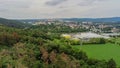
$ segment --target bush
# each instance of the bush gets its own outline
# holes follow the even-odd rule
[[[108,64],[108,68],[116,68],[116,62],[112,59],[110,59],[107,64]]]
[[[89,43],[92,44],[105,44],[106,42],[107,41],[103,38],[93,38],[89,40]]]

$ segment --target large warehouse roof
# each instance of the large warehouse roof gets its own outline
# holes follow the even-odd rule
[[[74,35],[75,38],[110,38],[107,36],[103,36],[95,33],[89,32],[85,33],[82,33]]]

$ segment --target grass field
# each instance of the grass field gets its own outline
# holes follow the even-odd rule
[[[116,61],[117,65],[120,66],[120,46],[119,45],[111,44],[107,43],[109,44],[103,44],[99,45],[101,44],[91,45],[82,45],[84,46],[76,45],[72,47],[74,48],[78,48],[86,52],[89,58],[93,58],[103,60],[108,60],[112,58]]]

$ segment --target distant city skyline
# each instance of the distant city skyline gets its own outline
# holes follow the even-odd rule
[[[22,19],[26,18],[24,19],[41,18],[95,18],[112,17],[120,17],[120,6],[119,8],[120,4],[119,5],[120,1],[120,0],[0,0],[0,17],[12,19]]]

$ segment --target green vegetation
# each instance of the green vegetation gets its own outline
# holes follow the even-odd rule
[[[64,31],[55,30],[59,27],[55,27],[54,25],[47,25],[33,26],[26,29],[19,29],[10,27],[2,26],[1,24],[0,29],[0,68],[116,68],[116,64],[114,60],[112,59],[104,60],[100,60],[93,57],[94,58],[89,58],[83,49],[83,51],[72,47],[71,42],[71,40],[63,38],[61,38],[61,33],[64,33]],[[64,28],[61,29],[66,31],[65,32],[74,30],[72,29],[67,29],[67,31],[65,25]],[[75,44],[79,42],[74,40]],[[98,54],[93,54],[96,55]]]
[[[74,29],[69,26],[63,25],[62,24],[60,25],[50,24],[52,25],[43,25],[33,26],[30,28],[34,29],[38,29],[45,32],[59,33],[72,33],[83,32],[88,31],[88,30],[84,28],[78,27]]]
[[[93,58],[103,60],[108,60],[112,58],[116,61],[116,62],[120,67],[120,57],[119,59],[120,55],[119,53],[120,51],[120,47],[117,43],[117,45],[109,43],[107,44],[95,44],[87,45],[79,46],[81,45],[72,46],[75,48],[76,50],[76,48],[86,52],[89,58]]]
[[[24,23],[20,21],[15,20],[11,20],[2,18],[0,18],[0,25],[4,25],[5,26],[18,28],[23,28],[31,26],[30,24]]]

